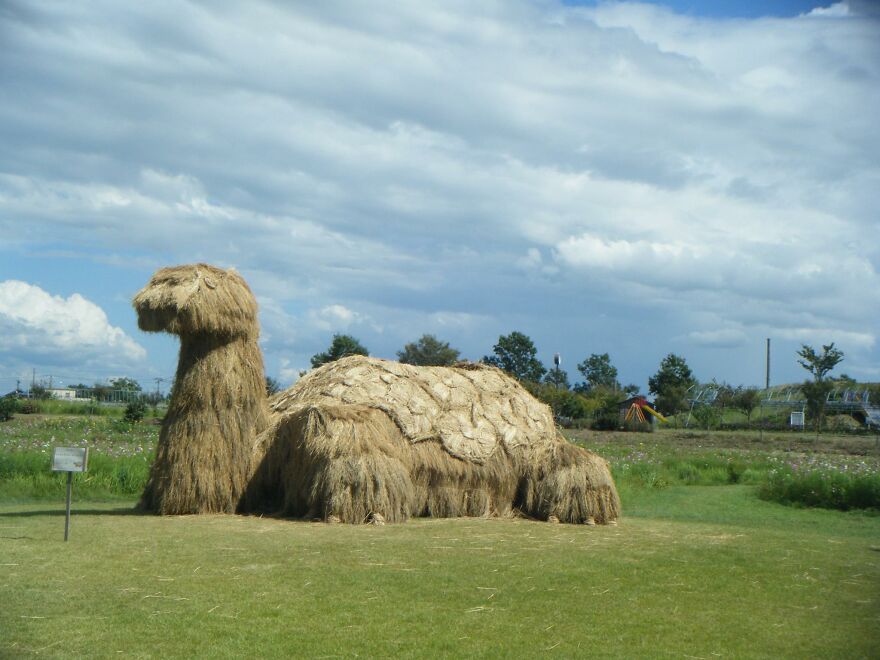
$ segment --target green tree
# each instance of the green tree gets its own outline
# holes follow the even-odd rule
[[[433,335],[425,334],[415,342],[407,343],[402,350],[397,352],[398,359],[402,363],[420,366],[451,366],[460,360],[460,353],[457,349],[451,348],[448,342],[442,342]]]
[[[620,385],[618,381],[618,371],[611,363],[609,353],[597,354],[593,353],[576,367],[582,373],[589,388],[593,388],[599,386],[603,386],[615,390],[620,389]]]
[[[122,377],[110,380],[110,385],[113,389],[120,390],[138,392],[142,391],[141,385],[134,379],[126,377]]]
[[[352,336],[343,334],[334,334],[331,344],[327,351],[314,355],[311,359],[311,366],[315,368],[327,363],[332,362],[351,355],[360,355],[369,356],[369,351],[357,339]]]
[[[124,420],[130,423],[136,423],[142,421],[145,415],[147,410],[146,402],[139,400],[128,402],[124,412]]]
[[[525,381],[524,385],[531,394],[551,408],[556,419],[561,422],[571,422],[575,420],[583,420],[590,416],[592,412],[586,398],[567,389],[560,389],[547,382],[539,383]]]
[[[267,396],[271,396],[277,393],[282,389],[281,385],[278,380],[270,376],[265,376],[266,386],[266,390]]]
[[[30,388],[30,398],[40,400],[47,400],[52,398],[49,389],[44,386],[40,385],[35,385]]]
[[[710,404],[702,404],[694,407],[692,414],[700,427],[705,427],[707,431],[720,425],[722,418],[722,414],[720,409],[714,405]]]
[[[691,371],[683,357],[670,353],[662,360],[657,373],[650,377],[648,383],[650,392],[656,395],[656,405],[663,414],[674,414],[687,408],[687,389],[696,383]]]
[[[553,368],[548,371],[544,377],[544,383],[552,385],[558,389],[562,389],[566,390],[570,389],[570,385],[567,373],[565,370]]]
[[[515,331],[506,336],[502,335],[493,348],[493,356],[484,356],[483,362],[500,368],[521,381],[539,383],[546,372],[545,368],[536,357],[537,350],[532,340],[525,334]]]
[[[18,403],[17,399],[11,396],[8,396],[0,398],[0,422],[7,421],[13,418],[14,414],[18,411]]]
[[[844,356],[843,352],[835,348],[833,341],[831,344],[822,346],[822,352],[818,353],[810,346],[803,344],[801,350],[796,353],[803,359],[798,360],[799,364],[813,375],[814,381],[824,381],[827,374],[838,364],[842,361]]]
[[[761,400],[761,395],[759,389],[752,387],[745,387],[739,386],[735,392],[731,406],[746,415],[748,425],[751,426],[751,418],[754,411],[760,404]]]
[[[656,410],[666,416],[673,415],[688,409],[687,388],[678,386],[668,386],[663,388],[663,391],[657,394],[655,400]]]
[[[630,397],[638,395],[641,389],[638,385],[634,384],[628,384],[621,389],[625,397]]]
[[[96,382],[92,389],[92,395],[96,401],[105,401],[109,400],[113,388],[109,385]]]
[[[814,421],[817,437],[823,421],[827,397],[834,386],[834,382],[826,379],[829,372],[842,361],[844,356],[843,352],[835,348],[833,343],[822,346],[822,353],[818,352],[810,346],[804,344],[797,354],[802,358],[797,361],[802,367],[812,374],[813,381],[807,381],[801,386],[801,390],[807,402],[807,412]]]

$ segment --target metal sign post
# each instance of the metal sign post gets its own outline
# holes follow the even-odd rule
[[[72,484],[73,472],[83,472],[87,471],[88,454],[88,448],[55,447],[53,452],[52,471],[56,471],[67,472],[66,497],[66,511],[64,541],[68,541],[69,535],[71,506]]]

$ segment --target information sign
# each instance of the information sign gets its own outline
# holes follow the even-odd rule
[[[66,505],[66,511],[64,540],[67,541],[69,536],[70,522],[71,492],[72,494],[72,478],[74,472],[84,472],[87,470],[88,454],[88,448],[55,447],[53,452],[52,471],[56,471],[67,472]]]
[[[87,472],[88,448],[55,447],[53,452],[52,471],[78,472]]]

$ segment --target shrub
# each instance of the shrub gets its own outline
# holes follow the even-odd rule
[[[850,474],[843,472],[827,470],[801,471],[783,468],[771,472],[766,482],[759,490],[759,494],[762,499],[777,501],[786,504],[846,510],[853,509],[880,508],[880,473],[866,473]]]
[[[18,412],[22,414],[38,414],[42,412],[42,408],[40,404],[36,401],[32,399],[28,399],[20,402],[18,406]]]
[[[140,422],[145,416],[147,408],[146,403],[139,400],[137,401],[133,401],[127,404],[123,417],[126,422],[133,423]]]
[[[0,401],[0,421],[7,421],[13,418],[14,414],[18,411],[18,404],[16,399],[12,397],[3,397]]]

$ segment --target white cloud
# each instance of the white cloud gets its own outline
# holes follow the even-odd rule
[[[738,328],[728,328],[724,329],[705,331],[696,331],[689,333],[688,337],[696,344],[700,346],[726,348],[743,346],[747,340],[747,334]]]
[[[14,280],[0,281],[0,353],[5,353],[15,361],[22,361],[22,357],[37,355],[65,364],[78,363],[101,362],[107,365],[119,364],[130,365],[145,360],[146,351],[122,330],[111,325],[102,309],[76,292],[67,298],[51,295],[37,286]]]
[[[851,14],[849,6],[847,2],[839,2],[826,7],[817,7],[806,13],[805,15],[811,17],[825,17],[840,18],[850,16]]]
[[[822,345],[828,344],[833,342],[849,349],[870,349],[876,344],[876,337],[873,333],[850,332],[837,328],[817,328],[808,327],[804,328],[778,328],[778,333],[781,337],[809,344]]]
[[[1,52],[17,90],[0,105],[0,230],[25,253],[63,246],[94,261],[140,263],[208,261],[240,267],[261,299],[269,351],[296,350],[295,362],[325,346],[328,331],[352,329],[369,334],[370,349],[388,355],[425,331],[454,330],[465,353],[484,354],[500,332],[534,323],[566,354],[609,350],[643,371],[654,356],[647,348],[678,340],[696,348],[738,340],[725,329],[738,328],[751,341],[753,334],[823,327],[854,340],[862,365],[880,364],[872,329],[880,322],[880,248],[874,240],[880,173],[878,20],[855,1],[816,9],[807,17],[724,20],[679,15],[656,4],[606,2],[591,8],[512,0],[504,3],[435,3],[341,6],[330,3],[192,5],[144,10],[107,2],[48,5],[3,13]]]
[[[300,377],[303,372],[307,371],[309,367],[303,366],[297,366],[293,364],[289,358],[282,358],[280,361],[279,375],[282,385],[284,386],[295,383]]]
[[[363,323],[367,318],[363,315],[356,312],[340,304],[332,304],[317,310],[310,311],[309,317],[313,325],[318,328],[325,330],[343,330],[356,323]]]

